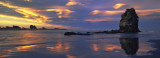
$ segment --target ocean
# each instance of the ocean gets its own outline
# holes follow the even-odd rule
[[[159,27],[154,28],[154,27],[146,29],[150,24],[149,24],[145,27],[139,29],[143,32],[135,33],[126,33],[108,34],[104,34],[84,35],[77,35],[65,36],[64,33],[68,31],[74,31],[72,30],[35,30],[37,31],[29,30],[7,30],[9,31],[0,30],[0,58],[150,58],[154,57],[155,58],[159,58],[160,56],[159,52],[160,50],[159,43],[160,45],[160,29],[158,29]],[[146,23],[144,24],[140,24],[141,27],[143,27],[143,25],[146,25],[148,21],[146,19]],[[157,23],[152,23],[155,24]],[[153,26],[155,25],[150,25]]]

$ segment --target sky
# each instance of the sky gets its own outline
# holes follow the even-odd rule
[[[135,8],[140,20],[150,20],[159,19],[160,17],[160,0],[0,0],[0,25],[1,27],[8,26],[17,25],[21,27],[29,27],[29,25],[35,25],[40,28],[40,27],[55,28],[77,29],[101,29],[118,28],[118,25],[121,18],[121,14],[124,13],[127,8]]]

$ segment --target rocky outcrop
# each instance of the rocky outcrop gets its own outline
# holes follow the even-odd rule
[[[119,25],[120,29],[119,28],[120,32],[140,32],[139,28],[138,27],[138,20],[139,22],[138,18],[139,18],[137,14],[136,13],[134,8],[130,8],[132,9],[127,9],[126,12],[121,15],[122,20],[121,18],[120,23]]]
[[[65,32],[64,35],[87,35],[98,34],[103,33],[107,34],[114,33],[122,33],[118,30],[112,30],[110,31],[105,31],[93,32],[88,32],[84,33],[80,32]]]
[[[76,32],[78,33],[74,32],[65,32],[64,35],[91,35],[91,33],[90,32],[84,33]]]

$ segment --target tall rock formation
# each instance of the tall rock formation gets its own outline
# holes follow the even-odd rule
[[[126,9],[125,14],[124,12],[121,16],[122,20],[121,18],[119,26],[120,28],[120,32],[140,32],[139,28],[138,27],[138,20],[139,22],[138,18],[139,18],[137,14],[136,13],[134,8],[130,8],[132,9]]]

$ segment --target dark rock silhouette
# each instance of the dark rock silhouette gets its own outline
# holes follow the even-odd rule
[[[13,24],[13,29],[22,29],[18,26],[14,26]]]
[[[64,36],[65,35],[75,35],[77,33],[73,32],[65,32]]]
[[[118,30],[112,30],[110,31],[105,31],[93,32],[95,34],[104,33],[108,34],[109,33],[122,33]]]
[[[37,29],[35,25],[30,25],[30,29]]]
[[[28,28],[22,27],[23,31],[24,30]]]
[[[13,27],[6,26],[6,29],[13,29]]]
[[[13,25],[12,27],[8,26],[4,27],[0,27],[0,30],[68,30],[66,29],[57,28],[55,29],[48,29],[44,27],[40,28],[38,28],[34,25],[30,25],[30,28],[21,27]]]
[[[91,33],[90,32],[84,33],[76,32],[78,33],[72,32],[65,32],[64,36],[65,35],[91,35]]]
[[[139,45],[138,38],[120,38],[120,40],[121,48],[124,49],[127,55],[132,55],[136,54],[137,50],[138,52]]]
[[[47,29],[44,27],[42,27],[42,29]]]
[[[120,32],[140,32],[139,28],[138,27],[138,20],[139,22],[138,18],[139,18],[137,14],[136,13],[134,8],[130,8],[132,9],[127,9],[126,12],[121,15],[122,19],[121,18],[119,26],[120,28]]]
[[[108,34],[113,33],[122,33],[118,30],[112,30],[110,31],[105,31],[93,32],[88,32],[84,33],[78,32],[65,32],[64,35],[88,35],[97,34],[104,33]]]

